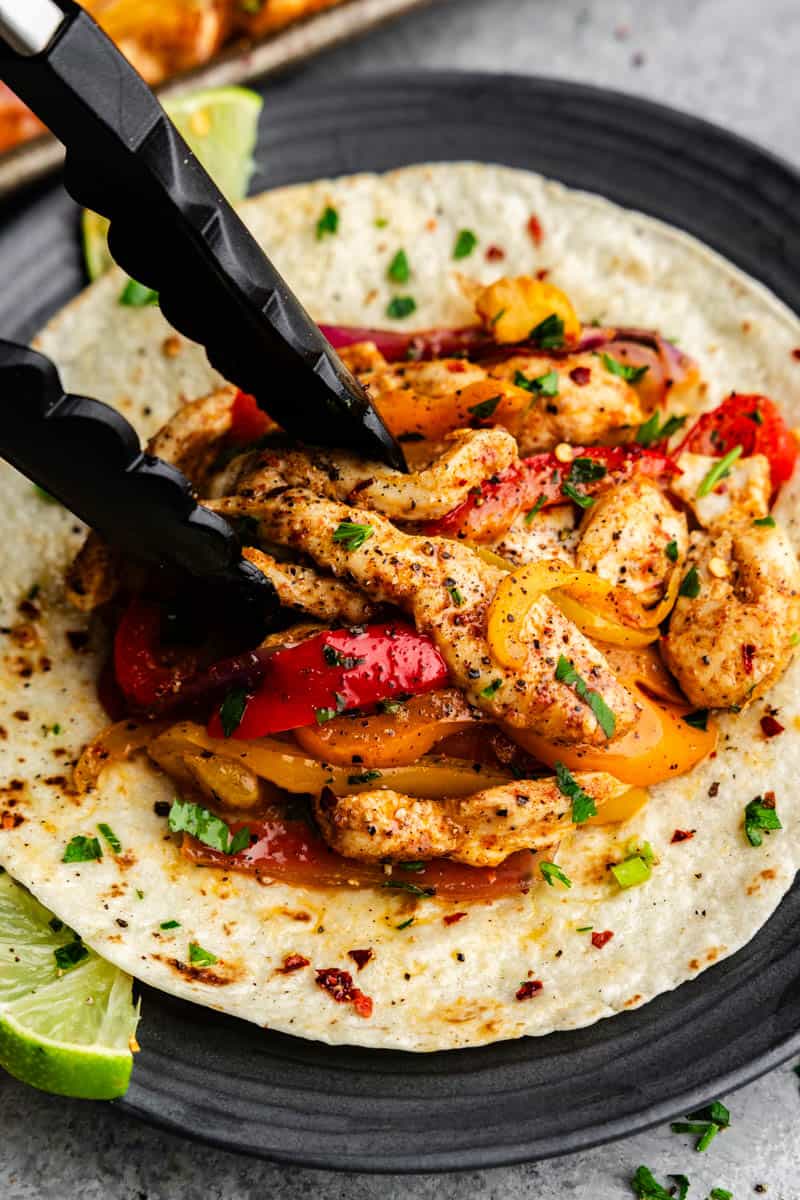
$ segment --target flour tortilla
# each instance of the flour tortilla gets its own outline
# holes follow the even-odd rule
[[[764,702],[738,717],[723,718],[719,755],[686,777],[653,788],[647,809],[618,830],[581,830],[561,858],[573,888],[536,886],[529,896],[456,907],[469,915],[448,927],[441,918],[453,908],[432,899],[418,903],[413,924],[399,931],[416,903],[409,895],[366,890],[321,892],[188,866],[153,805],[172,799],[172,785],[141,760],[107,769],[96,792],[81,801],[68,793],[69,763],[106,722],[94,688],[104,642],[95,631],[89,647],[76,653],[66,635],[84,629],[84,621],[62,603],[61,573],[82,539],[78,524],[7,467],[1,467],[0,503],[15,518],[6,541],[0,584],[0,625],[20,625],[17,604],[38,584],[40,645],[26,648],[7,637],[0,686],[0,808],[24,818],[19,827],[0,830],[0,862],[106,958],[159,989],[275,1029],[329,1042],[430,1051],[584,1026],[667,991],[740,948],[760,929],[793,881],[800,853],[800,742],[800,664],[790,668],[768,698],[788,731],[768,742],[758,730]],[[252,200],[242,210],[249,224],[318,321],[402,328],[465,324],[472,319],[458,276],[490,281],[502,272],[529,273],[545,267],[571,297],[584,320],[656,327],[700,361],[709,384],[709,405],[733,388],[770,393],[793,424],[800,424],[800,365],[790,353],[800,342],[800,322],[766,290],[697,242],[663,224],[525,172],[473,164],[419,166],[379,177],[365,175],[284,189]],[[157,309],[132,310],[117,303],[123,277],[115,273],[97,282],[46,327],[37,344],[59,364],[67,388],[115,403],[146,436],[166,421],[179,399],[203,395],[218,382],[199,349],[184,342],[174,358],[162,348],[171,332]],[[660,860],[648,885],[621,893],[604,870],[610,844],[650,840]],[[757,793],[774,788],[783,827],[756,850],[743,839],[743,808]],[[370,1020],[315,987],[313,968],[350,969],[375,1006]],[[92,833],[106,821],[122,843],[123,855],[75,866],[60,861],[71,836]],[[386,266],[401,246],[409,254],[412,280],[400,290],[387,282]],[[386,303],[397,291],[414,295],[418,311],[405,323],[386,320]],[[782,495],[779,512],[797,543],[798,479]],[[315,222],[328,203],[340,213],[339,234],[316,241]],[[455,263],[451,249],[463,228],[476,232],[479,249]],[[186,968],[190,941],[218,956],[206,971]],[[288,976],[276,973],[286,954],[306,955],[313,967]],[[519,983],[531,975],[544,989],[530,1000],[515,1000]],[[374,958],[359,974],[347,951],[367,948]],[[615,934],[601,951],[593,947],[586,927]],[[525,227],[535,212],[545,232],[536,247]],[[506,250],[503,263],[487,263],[484,251],[492,242]],[[696,830],[694,839],[671,845],[674,829]]]

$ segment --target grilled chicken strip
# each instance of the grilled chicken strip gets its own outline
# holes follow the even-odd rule
[[[365,462],[357,456],[339,451],[269,448],[248,461],[239,475],[236,488],[239,494],[258,500],[283,485],[307,487],[316,494],[334,500],[352,500],[392,518],[403,520],[426,520],[441,517],[463,502],[471,489],[518,460],[516,444],[509,432],[498,429],[460,430],[450,437],[442,455],[428,468],[407,475],[376,462]]]
[[[559,656],[567,657],[590,688],[600,693],[615,715],[617,735],[631,727],[638,712],[633,698],[614,676],[603,656],[545,596],[534,604],[524,624],[530,637],[527,659],[520,669],[503,668],[494,663],[486,637],[488,608],[504,572],[480,559],[471,549],[449,540],[404,534],[376,513],[321,499],[305,489],[294,488],[256,500],[241,495],[210,503],[211,508],[228,516],[249,515],[259,520],[266,536],[275,543],[297,549],[339,577],[354,582],[374,599],[398,605],[412,616],[418,629],[432,637],[447,663],[453,682],[463,690],[472,704],[510,726],[535,730],[546,737],[572,743],[604,743],[606,739],[590,707],[568,686],[554,678]]]
[[[146,452],[172,464],[184,473],[196,487],[202,486],[219,452],[221,441],[231,430],[233,405],[238,390],[227,385],[210,394],[183,405],[163,428],[149,440]],[[112,599],[118,587],[119,558],[97,533],[90,531],[67,574],[66,593],[70,602],[81,611],[90,612]]]
[[[754,526],[751,522],[714,533],[695,532],[688,562],[697,569],[699,591],[696,597],[680,595],[671,617],[669,631],[661,644],[663,658],[691,702],[699,707],[743,706],[758,698],[781,676],[793,654],[792,638],[800,627],[800,564],[783,528]]]
[[[578,445],[590,445],[608,440],[610,436],[626,427],[637,427],[645,417],[638,394],[626,381],[608,371],[602,364],[602,359],[591,353],[577,353],[558,360],[544,355],[517,355],[491,367],[490,376],[494,379],[513,383],[522,377],[533,382],[555,371],[558,378],[556,396],[534,394],[534,402],[527,409],[515,431],[521,456],[553,449],[560,441]]]
[[[735,461],[721,480],[705,496],[698,496],[702,482],[719,462],[719,458],[685,452],[679,456],[677,461],[682,474],[673,479],[670,485],[672,491],[690,507],[700,525],[709,528],[761,518],[768,514],[772,488],[769,461],[764,455],[756,454]]]
[[[370,620],[378,607],[358,590],[338,580],[321,576],[313,568],[296,563],[282,562],[254,547],[243,547],[242,555],[272,582],[282,605],[302,611],[322,621],[340,621],[357,624]]]
[[[551,777],[536,780],[516,781],[481,791],[469,797],[439,800],[420,800],[389,789],[337,797],[327,789],[314,802],[316,818],[324,839],[338,854],[363,861],[406,861],[447,858],[476,867],[496,867],[512,854],[522,849],[540,850],[555,843],[573,827],[570,804]],[[629,788],[606,773],[576,774],[576,782],[592,797],[598,810]]]
[[[643,476],[634,477],[595,499],[583,518],[575,561],[578,568],[598,575],[625,594],[633,595],[646,606],[657,603],[664,595],[668,581],[678,563],[682,563],[687,554],[689,538],[685,514],[676,509],[653,481]],[[671,557],[667,553],[667,546],[671,546]]]

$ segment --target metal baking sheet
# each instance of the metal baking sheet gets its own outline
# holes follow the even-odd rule
[[[433,2],[433,0],[346,0],[343,4],[310,17],[258,43],[235,43],[227,48],[210,63],[158,89],[160,96],[176,95],[199,87],[215,87],[243,83],[270,75],[297,64],[320,52],[375,28],[395,17]],[[0,156],[0,198],[33,181],[59,166],[63,160],[63,148],[48,134]]]

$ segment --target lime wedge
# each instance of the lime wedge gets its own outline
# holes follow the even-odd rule
[[[117,1098],[127,1091],[132,1068],[132,1048],[140,1010],[132,1001],[132,979],[83,945],[77,937],[5,873],[0,877],[0,1065],[16,1078],[38,1089],[60,1095],[96,1100]]]
[[[241,87],[223,87],[203,90],[166,100],[163,106],[191,148],[229,201],[235,204],[246,196],[254,167],[253,155],[263,100],[257,93]],[[85,262],[90,279],[95,280],[114,264],[107,243],[108,220],[88,210],[82,215],[82,234]]]

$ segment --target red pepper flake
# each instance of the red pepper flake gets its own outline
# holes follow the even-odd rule
[[[764,793],[762,802],[763,806],[774,810],[776,806],[776,796],[774,791],[771,790]]]
[[[590,382],[591,376],[591,369],[584,366],[579,366],[570,371],[570,378],[579,386],[585,386]]]
[[[800,348],[795,348],[792,352],[792,356],[794,360],[800,361]]]
[[[755,645],[749,644],[743,644],[741,649],[742,651],[742,658],[744,671],[748,674],[752,674],[754,657],[756,650]]]
[[[356,963],[359,971],[363,969],[372,958],[374,953],[372,949],[356,949],[348,952],[348,956]]]
[[[448,926],[456,923],[467,916],[467,913],[462,911],[446,915],[443,919],[444,924]]]
[[[368,1018],[372,1015],[373,1007],[373,1000],[355,987],[350,973],[336,968],[326,968],[316,970],[316,984],[325,991],[338,1003],[351,1003],[359,1016]]]
[[[671,840],[672,843],[679,843],[693,838],[695,830],[688,831],[676,829],[673,834]]]
[[[536,246],[540,246],[544,236],[543,228],[540,221],[536,215],[532,214],[529,219],[527,225],[527,230],[531,238]]]
[[[516,993],[516,999],[520,1001],[529,999],[543,990],[543,985],[541,981],[535,980],[529,980],[521,983]]]
[[[536,280],[542,281],[546,280],[550,273],[550,268],[541,268],[536,271],[535,276]]]
[[[304,968],[310,965],[310,959],[296,953],[285,956],[282,967],[277,969],[277,973],[287,975]]]
[[[492,244],[486,249],[485,256],[487,260],[491,262],[495,261],[499,261],[505,258],[505,251],[499,246]]]
[[[465,364],[461,360],[449,362],[447,365],[447,370],[451,373],[464,373],[466,369]]]
[[[593,946],[598,949],[602,949],[614,936],[614,932],[606,930],[602,932],[596,932],[592,934],[591,941]]]
[[[783,732],[785,728],[774,716],[767,714],[760,718],[760,724],[762,732],[766,738],[771,738],[776,736]]]

